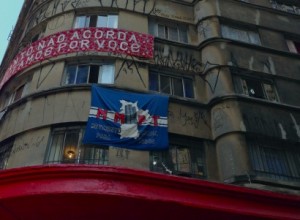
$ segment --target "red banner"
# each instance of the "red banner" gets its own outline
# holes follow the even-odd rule
[[[80,29],[75,29],[57,33],[53,35],[48,36],[33,43],[20,52],[11,63],[0,83],[0,90],[8,80],[22,70],[32,65],[50,58],[65,54],[77,52],[87,52],[91,51],[98,52],[111,52],[117,54],[123,54],[138,57],[149,58],[153,58],[154,36],[125,30],[106,28],[82,28]]]

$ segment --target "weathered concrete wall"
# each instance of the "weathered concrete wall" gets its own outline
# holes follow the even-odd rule
[[[86,90],[81,91],[70,91],[55,93],[38,97],[31,100],[21,103],[8,111],[2,120],[0,126],[0,130],[1,140],[24,131],[38,127],[59,123],[70,122],[85,122],[87,119],[89,111],[90,99],[90,92]]]
[[[220,173],[220,181],[225,182],[233,182],[237,176],[247,176],[251,169],[248,154],[247,145],[242,135],[234,133],[225,135],[219,138],[216,144],[218,162]]]
[[[117,166],[121,166],[131,168],[149,170],[149,152],[145,151],[138,151],[121,148],[110,147],[109,152],[109,165]]]
[[[7,168],[13,168],[25,166],[42,165],[45,156],[48,139],[50,132],[50,128],[42,128],[40,129],[34,130],[21,134],[23,135],[18,135],[15,139],[14,145],[10,154],[10,159],[9,157]]]

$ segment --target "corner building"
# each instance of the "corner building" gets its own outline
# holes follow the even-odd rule
[[[252,219],[299,219],[300,159],[300,28],[300,3],[294,0],[85,0],[25,0],[1,66],[0,120],[0,164],[3,186],[7,193],[0,197],[7,208],[0,211],[8,219],[13,219],[9,210],[22,210],[23,216],[38,219],[31,206],[42,206],[44,197],[51,204],[57,204],[49,215],[50,208],[40,208],[37,214],[49,213],[47,219],[60,219],[54,212],[61,212],[61,218],[73,215],[71,206],[65,204],[74,200],[79,214],[73,218],[95,217],[96,206],[115,207],[124,213],[103,212],[103,216],[140,218],[149,219],[153,217],[195,218]],[[109,89],[146,94],[160,94],[169,96],[168,117],[169,149],[162,151],[139,151],[110,146],[84,145],[82,141],[89,115],[92,83]],[[141,209],[134,214],[125,212],[132,204]],[[148,205],[161,214],[145,215]],[[138,181],[141,191],[132,190]],[[20,191],[14,192],[14,184],[19,184]],[[88,192],[80,189],[80,185],[85,186]],[[162,194],[155,197],[152,190]],[[95,204],[88,207],[83,202]],[[122,202],[127,204],[123,206],[115,205]],[[95,181],[103,183],[93,186]],[[49,187],[45,192],[42,186]],[[175,206],[177,211],[170,212]],[[98,27],[104,32],[97,32]]]

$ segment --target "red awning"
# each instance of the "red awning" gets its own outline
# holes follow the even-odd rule
[[[55,166],[49,166],[27,167],[0,171],[0,220],[31,219],[48,220],[73,219],[147,219],[151,220],[160,219],[223,219],[300,219],[300,196],[282,194],[211,182],[180,177],[164,175],[145,171],[105,166],[59,165]]]

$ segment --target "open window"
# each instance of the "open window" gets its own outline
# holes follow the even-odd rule
[[[96,27],[102,27],[113,28],[117,28],[118,26],[118,15],[80,15],[75,18],[74,28]]]
[[[70,64],[66,66],[65,73],[64,75],[62,84],[64,85],[81,84],[91,83],[108,84],[113,84],[114,82],[114,75],[115,71],[114,66],[113,64]]]
[[[233,78],[235,92],[239,94],[243,94],[254,98],[264,99],[272,101],[277,102],[279,101],[276,89],[273,80],[265,78],[259,77],[254,77],[249,75],[244,74],[243,70],[236,69],[232,69],[231,72],[234,73]]]

